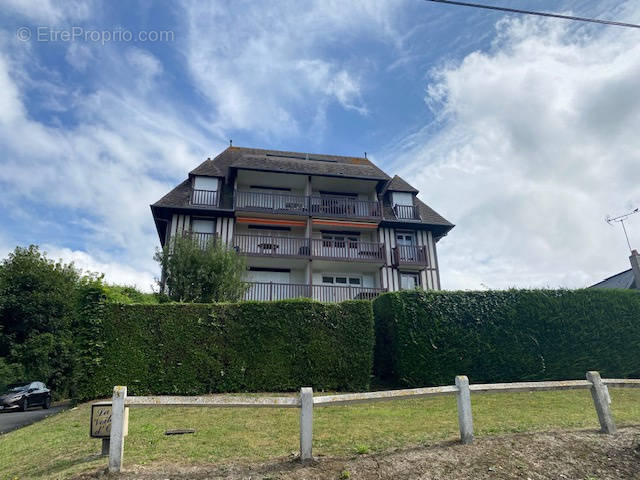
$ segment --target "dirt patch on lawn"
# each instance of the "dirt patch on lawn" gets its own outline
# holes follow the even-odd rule
[[[499,479],[566,479],[597,480],[640,479],[640,426],[621,428],[614,437],[591,431],[551,432],[478,438],[473,445],[463,446],[456,442],[447,442],[378,454],[362,455],[351,458],[323,458],[304,464],[294,459],[282,459],[256,464],[228,463],[222,465],[202,465],[186,467],[158,464],[142,467],[131,467],[115,478],[148,480],[173,479],[353,479],[422,479],[426,480]],[[104,478],[103,471],[92,475],[77,478]]]

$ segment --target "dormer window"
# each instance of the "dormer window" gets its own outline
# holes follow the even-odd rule
[[[407,192],[391,192],[391,200],[396,218],[406,220],[419,220],[419,218],[416,207],[414,205],[414,198],[415,194]]]
[[[193,183],[191,203],[192,205],[203,206],[217,206],[219,201],[219,179],[215,177],[195,176],[193,179]]]

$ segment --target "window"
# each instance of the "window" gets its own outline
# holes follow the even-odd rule
[[[194,190],[213,191],[218,191],[218,178],[201,176],[196,176],[194,180]]]
[[[410,290],[415,289],[420,287],[420,276],[419,272],[400,272],[400,288],[403,290]]]
[[[192,223],[192,230],[194,233],[213,234],[215,231],[215,222],[212,220],[208,220],[194,219]]]
[[[350,275],[339,275],[329,274],[322,276],[322,282],[323,284],[343,286],[355,286],[357,287],[362,285],[362,280],[360,276]]]
[[[396,205],[409,206],[413,206],[413,193],[397,192],[393,192],[393,204]]]
[[[324,247],[330,247],[345,248],[347,241],[350,248],[357,248],[358,244],[359,237],[355,235],[346,235],[322,234],[323,244]]]
[[[396,238],[397,245],[402,246],[410,246],[415,245],[415,236],[413,233],[409,232],[403,232],[405,233],[399,232],[401,233],[397,233]]]

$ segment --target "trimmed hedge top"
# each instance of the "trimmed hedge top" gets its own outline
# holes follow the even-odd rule
[[[388,293],[375,299],[376,334],[375,373],[385,379],[399,385],[416,386],[451,384],[456,375],[465,374],[475,383],[494,382],[582,379],[588,370],[598,370],[605,377],[639,377],[640,372],[640,294],[634,291],[600,290],[511,290],[480,292],[423,292],[417,291]]]
[[[91,363],[84,366],[88,371],[84,382],[80,382],[78,397],[84,399],[110,395],[113,385],[127,385],[132,395],[157,394],[200,394],[212,392],[253,391],[291,391],[307,385],[319,390],[367,390],[370,381],[374,340],[372,307],[369,301],[349,301],[338,304],[321,303],[308,300],[286,300],[273,302],[245,302],[234,304],[215,304],[105,305],[99,310],[99,321],[94,314],[91,325],[92,348],[97,349]]]

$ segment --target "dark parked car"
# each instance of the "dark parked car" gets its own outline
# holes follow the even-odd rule
[[[0,410],[14,408],[18,408],[24,411],[33,406],[41,406],[45,409],[50,408],[51,398],[51,391],[41,382],[32,382],[28,383],[22,383],[9,385],[6,393],[0,396]]]

